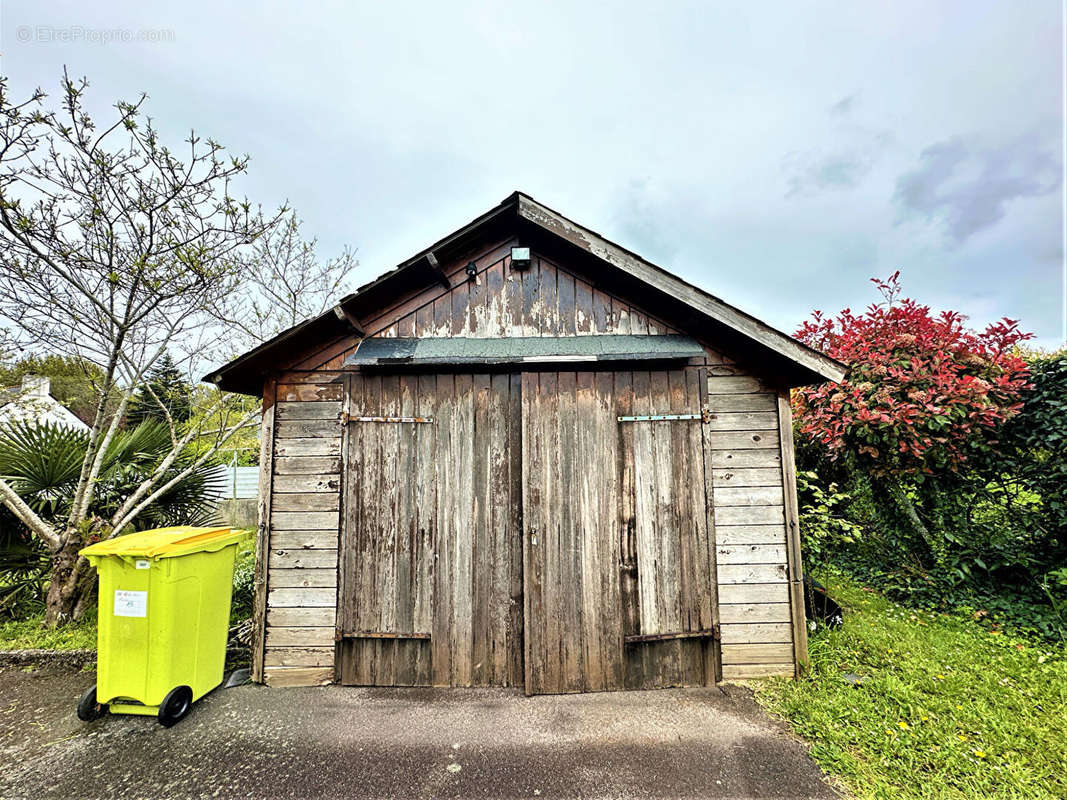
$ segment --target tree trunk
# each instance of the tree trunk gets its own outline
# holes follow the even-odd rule
[[[79,619],[88,607],[94,583],[93,577],[87,560],[77,555],[82,546],[81,542],[73,540],[52,556],[49,587],[46,597],[45,626],[55,628]]]

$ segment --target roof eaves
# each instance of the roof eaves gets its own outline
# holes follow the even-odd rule
[[[718,298],[693,285],[603,237],[599,234],[572,221],[528,196],[519,193],[519,216],[693,308],[718,322],[739,332],[826,380],[838,382],[844,378],[847,369],[844,365]]]

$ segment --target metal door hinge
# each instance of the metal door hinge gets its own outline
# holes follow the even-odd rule
[[[347,424],[355,422],[366,423],[400,423],[423,424],[434,424],[434,417],[406,416],[359,416],[351,415],[346,412],[341,414],[341,420],[343,424]]]
[[[702,419],[702,414],[659,414],[653,415],[618,416],[616,421],[621,422],[668,421],[697,420]]]

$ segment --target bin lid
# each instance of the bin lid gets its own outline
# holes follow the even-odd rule
[[[206,551],[216,551],[236,542],[247,534],[244,530],[235,530],[228,527],[203,527],[179,526],[136,532],[96,543],[81,550],[79,554],[87,556],[101,556],[110,555],[148,557],[171,557]]]

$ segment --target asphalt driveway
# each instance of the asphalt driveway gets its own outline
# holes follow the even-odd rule
[[[4,669],[0,677],[0,798],[112,798],[217,797],[321,798],[568,797],[599,798],[694,797],[835,798],[800,743],[759,709],[744,689],[678,690],[526,698],[506,690],[396,690],[343,688],[271,689],[250,685],[217,691],[200,702],[187,719],[168,731],[151,718],[111,716],[90,724],[79,723],[73,710],[78,696],[93,680],[92,673]]]

